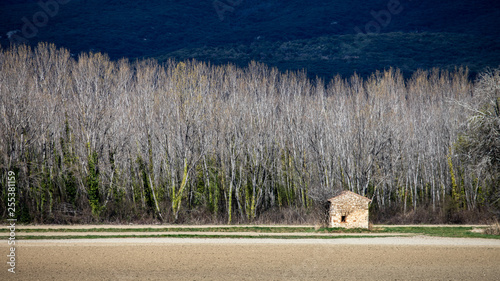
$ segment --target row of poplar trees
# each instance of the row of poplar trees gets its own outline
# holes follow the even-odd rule
[[[280,72],[257,63],[251,63],[244,69],[231,65],[215,66],[195,61],[158,63],[152,60],[112,61],[102,53],[82,53],[76,59],[67,51],[45,43],[35,48],[16,46],[0,50],[0,174],[1,183],[0,213],[7,218],[7,171],[16,172],[17,219],[26,222],[130,222],[137,221],[234,223],[262,221],[262,217],[273,218],[276,222],[289,223],[286,213],[294,209],[296,222],[313,223],[313,212],[339,190],[349,190],[371,198],[372,215],[377,218],[413,213],[419,210],[446,218],[451,213],[463,212],[499,214],[500,207],[499,144],[499,103],[500,75],[499,70],[487,71],[472,82],[466,70],[446,71],[418,71],[406,80],[397,69],[378,72],[364,79],[354,74],[351,78],[333,77],[331,81],[309,80],[304,72]]]

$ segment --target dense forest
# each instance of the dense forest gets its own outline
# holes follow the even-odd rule
[[[348,78],[337,76],[328,81],[309,79],[305,72],[282,72],[254,62],[243,68],[232,65],[215,66],[195,61],[168,61],[160,65],[155,60],[113,61],[102,53],[82,53],[74,59],[67,49],[58,49],[53,45],[41,44],[34,48],[22,45],[0,50],[0,173],[1,182],[0,211],[3,218],[7,217],[7,171],[16,172],[18,221],[44,223],[130,222],[197,223],[317,223],[323,216],[325,200],[342,190],[350,190],[372,199],[370,216],[374,222],[479,222],[500,216],[500,70],[487,71],[471,82],[467,69],[418,71],[406,80],[396,69],[377,72],[366,78],[355,75]]]

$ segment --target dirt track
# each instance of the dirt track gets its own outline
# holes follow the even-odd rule
[[[391,237],[389,238],[358,238],[325,240],[315,239],[195,239],[151,238],[59,240],[34,240],[20,241],[17,250],[16,275],[8,273],[5,264],[0,272],[0,280],[268,280],[393,280],[397,279],[440,280],[498,280],[500,273],[500,241],[491,239],[461,239],[418,237]],[[0,248],[2,254],[7,251],[6,242]]]
[[[20,229],[24,228],[35,229],[77,229],[108,228],[120,229],[125,228],[131,229],[134,228],[140,229],[147,228],[193,228],[221,228],[228,227],[226,228],[237,227],[252,227],[281,228],[288,227],[292,228],[297,227],[314,227],[314,225],[179,225],[159,224],[155,225],[147,224],[129,224],[115,225],[109,224],[93,225],[89,224],[89,225],[84,224],[78,225],[55,225],[45,224],[43,225],[19,225],[18,228]],[[456,226],[465,227],[487,227],[490,225],[373,225],[376,227],[458,227]],[[7,227],[7,225],[2,225],[2,227]]]
[[[211,235],[224,236],[251,236],[255,237],[264,236],[301,236],[314,237],[351,236],[409,236],[414,234],[408,233],[337,233],[305,233],[301,232],[297,233],[267,233],[245,232],[187,232],[183,231],[167,232],[166,231],[160,232],[134,232],[129,231],[125,232],[23,232],[16,235],[21,238],[24,236],[37,236],[43,239],[43,236],[80,236],[88,234],[102,236],[113,236],[120,235],[135,236],[146,235],[150,236],[159,235],[194,235],[202,237]]]

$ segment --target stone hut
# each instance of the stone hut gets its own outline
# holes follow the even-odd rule
[[[349,191],[344,191],[340,194],[327,200],[330,202],[329,217],[329,227],[358,228],[368,228],[369,224],[369,204],[371,200],[365,197]]]

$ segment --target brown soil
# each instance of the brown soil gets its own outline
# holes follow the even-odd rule
[[[37,240],[19,241],[16,251],[16,274],[8,273],[5,262],[0,272],[0,280],[390,280],[497,280],[500,275],[500,244],[498,240],[413,237],[390,237],[392,238],[340,239],[327,240],[309,239],[305,240],[245,239],[161,239],[147,238],[79,240]],[[7,242],[0,246],[1,253],[7,253]]]

